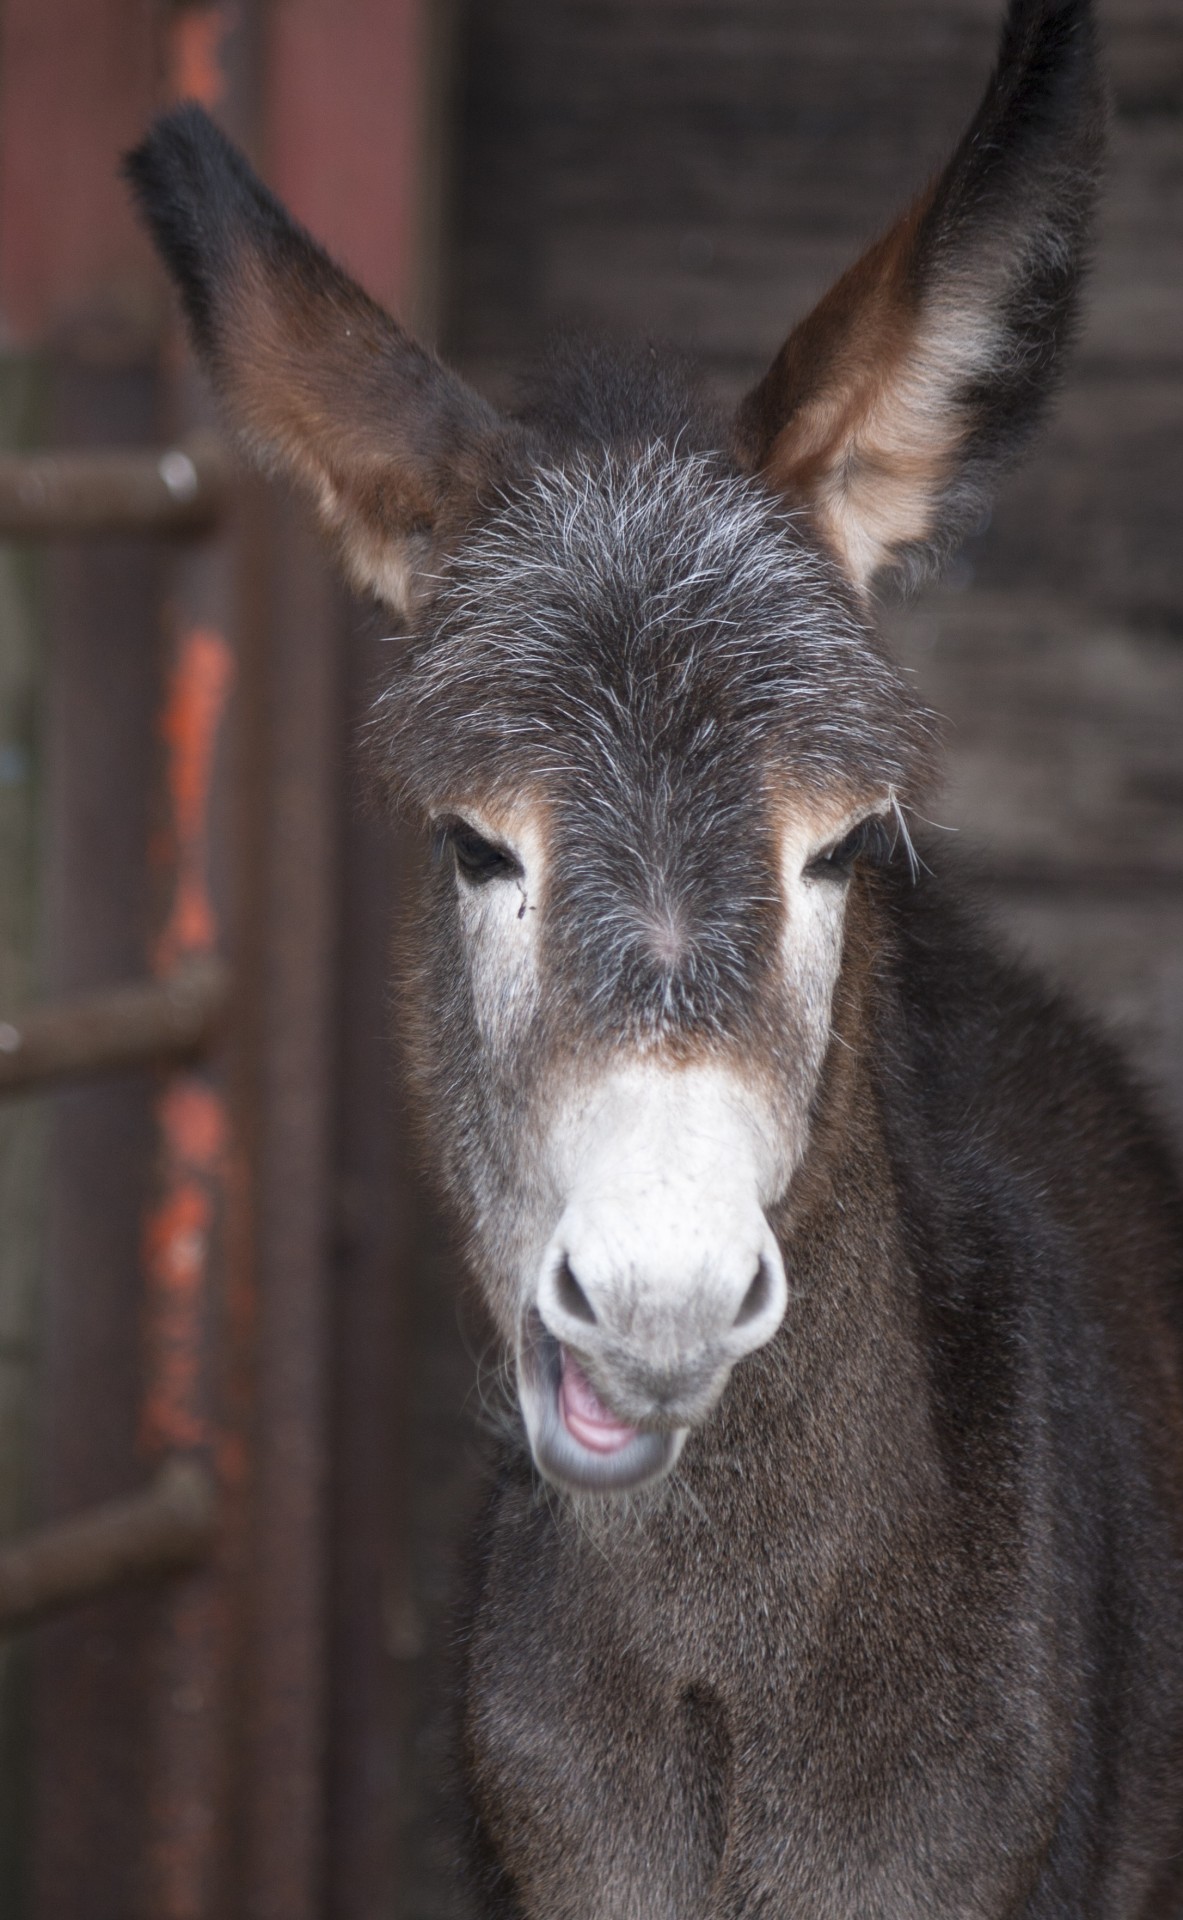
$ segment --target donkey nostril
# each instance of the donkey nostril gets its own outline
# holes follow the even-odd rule
[[[772,1294],[772,1277],[767,1261],[761,1257],[754,1277],[746,1293],[733,1323],[735,1328],[741,1328],[749,1324],[763,1313],[769,1305]]]
[[[588,1324],[595,1325],[598,1318],[591,1303],[575,1275],[568,1260],[565,1256],[555,1272],[555,1290],[559,1303],[568,1314]]]

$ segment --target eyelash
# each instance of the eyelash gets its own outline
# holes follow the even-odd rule
[[[809,878],[846,879],[857,862],[878,869],[886,866],[892,858],[895,843],[884,817],[875,814],[860,822],[832,847],[810,860],[804,870]]]
[[[521,864],[507,848],[485,837],[464,820],[446,822],[440,832],[441,849],[450,850],[458,875],[471,886],[481,886],[497,879],[522,878]],[[804,872],[811,878],[845,879],[857,862],[879,869],[889,864],[894,846],[882,816],[871,816],[858,823],[837,844],[808,862]]]
[[[450,850],[458,875],[470,886],[481,886],[498,879],[521,878],[523,870],[518,859],[503,846],[488,839],[465,821],[457,819],[444,823],[440,831],[441,850]]]

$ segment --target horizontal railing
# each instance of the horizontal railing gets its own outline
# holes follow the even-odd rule
[[[145,1066],[180,1062],[201,1054],[215,1039],[229,999],[229,975],[224,963],[212,957],[190,961],[165,980],[140,982],[63,998],[0,1019],[0,1097],[53,1083]]]
[[[199,435],[164,450],[107,450],[0,455],[0,538],[32,540],[86,536],[139,535],[173,537],[208,533],[223,515],[230,495],[231,467],[223,447],[212,435]]]
[[[200,1461],[175,1455],[164,1460],[148,1488],[137,1494],[97,1505],[80,1514],[34,1530],[0,1548],[0,1631],[11,1631],[128,1584],[190,1570],[207,1559],[215,1543],[217,1528],[216,1496],[212,1475]]]

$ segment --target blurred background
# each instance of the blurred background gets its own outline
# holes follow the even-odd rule
[[[334,586],[300,507],[242,477],[223,454],[164,287],[115,177],[119,155],[170,99],[204,100],[296,212],[366,285],[496,399],[550,327],[571,321],[668,338],[701,357],[723,396],[739,397],[797,318],[942,161],[970,115],[990,65],[1002,0],[86,0],[0,0],[0,1629],[0,1913],[8,1920],[419,1920],[459,1914],[439,1814],[449,1569],[472,1502],[478,1325],[417,1164],[395,1063],[387,952],[413,878],[414,846],[364,809],[354,743],[382,671],[384,624]],[[979,890],[1005,934],[1079,990],[1121,1031],[1177,1137],[1183,1129],[1183,551],[1178,534],[1183,375],[1183,27],[1176,0],[1100,0],[1115,104],[1112,163],[1084,341],[1051,430],[937,590],[887,616],[898,648],[949,725],[950,781],[936,814],[972,851]]]

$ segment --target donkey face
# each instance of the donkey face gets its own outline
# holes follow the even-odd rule
[[[468,1204],[483,1278],[517,1371],[521,1402],[538,1464],[565,1486],[626,1487],[672,1461],[686,1429],[706,1417],[735,1362],[776,1332],[791,1284],[771,1222],[807,1147],[810,1109],[827,1050],[847,891],[856,862],[891,846],[897,794],[911,785],[923,737],[901,679],[875,648],[840,574],[757,486],[724,460],[652,443],[641,454],[610,449],[531,467],[440,566],[419,642],[383,700],[382,751],[438,835],[434,944],[421,977],[426,1000],[425,1060],[455,1193]]]
[[[405,614],[411,635],[378,716],[379,757],[435,839],[434,908],[418,970],[422,1072],[447,1181],[468,1222],[493,1316],[516,1367],[520,1403],[537,1465],[568,1490],[630,1488],[668,1469],[690,1428],[708,1417],[736,1361],[776,1333],[793,1286],[782,1249],[827,1056],[848,897],[900,838],[900,807],[923,775],[925,724],[869,630],[868,587],[882,569],[913,571],[952,543],[1033,423],[1069,330],[1101,122],[1084,9],[1076,0],[1014,0],[987,100],[944,176],[797,330],[730,425],[703,419],[678,376],[652,360],[559,365],[518,413],[501,418],[416,346],[292,222],[198,109],[168,117],[129,162],[130,176],[184,297],[199,349],[250,447],[305,480],[353,575]]]

